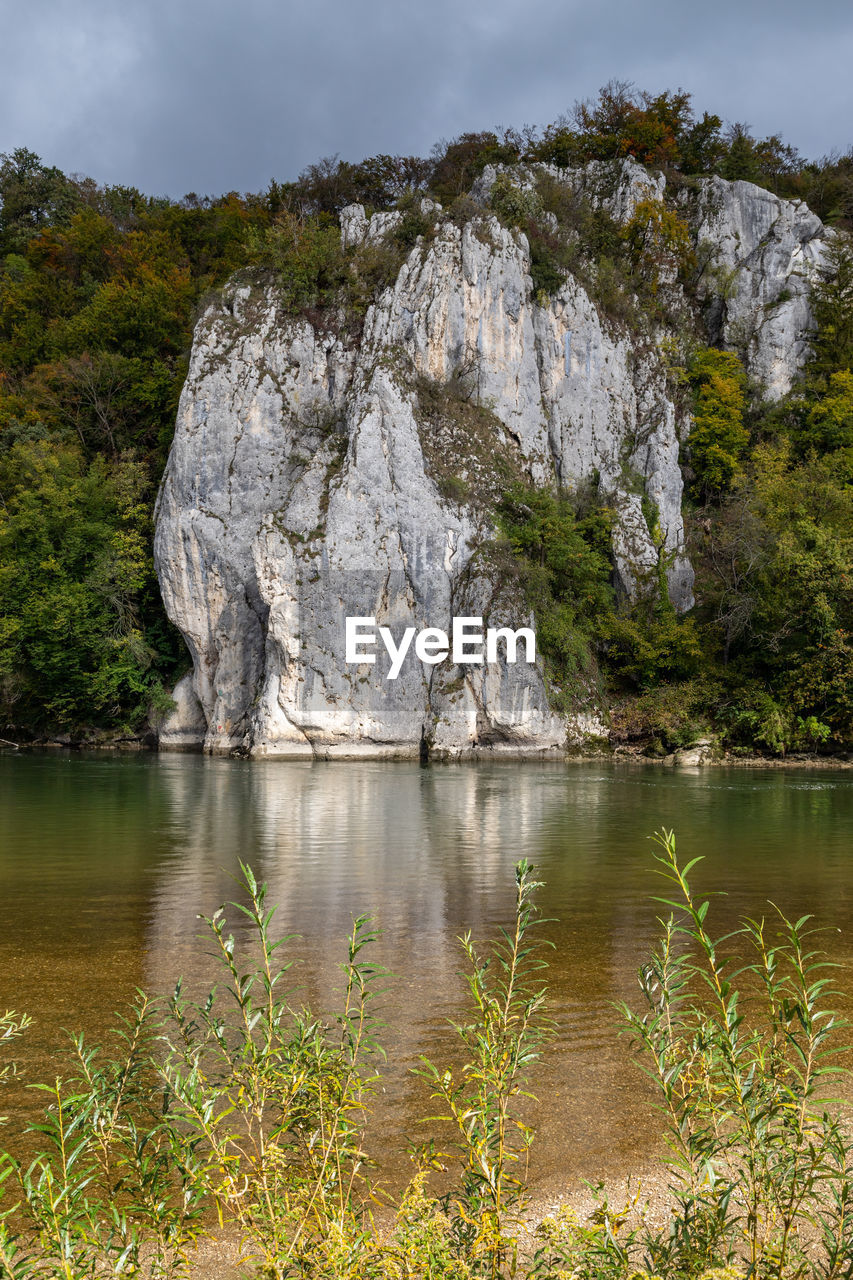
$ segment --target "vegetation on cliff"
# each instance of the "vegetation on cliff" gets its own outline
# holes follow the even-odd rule
[[[611,83],[597,98],[542,131],[470,133],[438,146],[430,158],[375,156],[357,164],[328,159],[261,194],[170,200],[65,175],[22,148],[0,162],[0,720],[8,735],[138,729],[164,702],[164,690],[187,663],[182,643],[163,615],[150,553],[153,502],[171,436],[195,318],[208,292],[245,267],[272,272],[282,281],[282,306],[326,325],[356,326],[418,236],[431,234],[417,197],[430,194],[461,222],[475,211],[468,192],[486,165],[540,161],[560,167],[630,158],[663,171],[674,197],[699,174],[749,180],[806,202],[839,230],[834,277],[816,291],[813,354],[801,378],[783,402],[768,407],[748,383],[735,353],[717,350],[701,332],[691,332],[670,362],[674,392],[692,409],[694,423],[685,454],[690,552],[697,569],[697,609],[682,620],[652,591],[631,609],[615,598],[601,535],[610,515],[579,494],[507,496],[498,512],[537,610],[553,688],[569,699],[579,677],[601,681],[615,710],[614,737],[666,751],[712,729],[731,746],[771,751],[848,748],[853,742],[851,451],[853,447],[853,249],[853,155],[806,162],[778,138],[754,139],[747,128],[693,112],[688,93],[649,94]],[[546,295],[572,270],[612,323],[640,330],[669,315],[666,281],[677,277],[689,295],[697,270],[676,202],[641,202],[625,228],[589,203],[568,198],[566,185],[543,177],[534,193],[500,182],[491,196],[496,214],[529,236],[534,288]],[[336,214],[351,201],[405,213],[387,244],[343,249]]]

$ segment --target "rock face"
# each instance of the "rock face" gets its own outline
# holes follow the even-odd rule
[[[532,626],[525,605],[489,558],[490,505],[503,475],[525,476],[540,484],[595,485],[618,514],[613,556],[617,583],[629,598],[649,589],[664,568],[671,598],[681,612],[692,605],[692,570],[684,552],[678,441],[690,423],[679,423],[656,347],[609,328],[580,284],[570,277],[550,301],[533,296],[528,241],[485,213],[460,227],[425,200],[423,210],[436,219],[435,237],[417,240],[396,279],[369,309],[358,339],[281,314],[273,287],[231,286],[198,322],[173,445],[158,501],[155,558],[166,608],[187,639],[194,667],[175,692],[176,708],[161,732],[161,746],[289,757],[550,752],[604,730],[596,700],[572,716],[553,711],[540,666],[505,661],[481,665],[425,664],[410,653],[392,682],[381,645],[374,664],[344,663],[344,619],[371,616],[399,637],[404,627],[451,629],[452,616],[484,616],[492,626]],[[726,187],[729,204],[720,206],[712,183],[701,207],[701,232],[720,258],[746,248],[742,286],[758,299],[775,290],[761,271],[783,271],[788,246],[809,230],[800,258],[790,249],[790,273],[819,258],[817,222],[801,207],[762,221],[747,183]],[[344,244],[380,243],[400,218],[351,206],[341,218]],[[610,198],[620,219],[661,187],[656,176],[627,163]],[[775,352],[781,331],[763,320],[756,330],[756,367],[772,369],[774,394],[785,380]],[[449,449],[430,404],[453,386],[458,419]],[[724,324],[730,328],[749,305],[729,299]]]
[[[727,182],[717,176],[701,180],[697,192],[685,195],[700,261],[699,293],[706,301],[706,318],[713,340],[741,354],[749,374],[768,398],[777,399],[786,394],[806,358],[812,319],[809,300],[811,286],[826,272],[826,253],[835,235],[801,200],[787,201],[748,182]]]
[[[487,203],[498,174],[504,173],[517,185],[524,189],[534,189],[538,174],[546,174],[558,183],[564,184],[596,206],[601,207],[617,222],[624,225],[631,219],[639,202],[649,200],[661,201],[664,197],[666,181],[662,173],[649,170],[631,159],[627,159],[614,166],[611,162],[593,161],[579,169],[561,169],[553,165],[539,163],[509,167],[501,165],[487,165],[475,184],[472,194],[480,202]]]

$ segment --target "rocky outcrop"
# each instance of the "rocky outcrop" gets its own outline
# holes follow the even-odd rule
[[[713,177],[688,179],[676,196],[676,203],[688,221],[697,257],[696,291],[703,306],[703,321],[713,343],[737,352],[753,382],[767,399],[778,399],[787,393],[807,357],[812,324],[810,288],[828,272],[827,253],[836,236],[801,200],[786,200],[755,184]],[[534,189],[537,173],[546,173],[607,213],[624,227],[641,201],[662,201],[666,190],[665,176],[628,159],[618,164],[596,161],[578,169],[561,170],[549,165],[520,166],[510,170],[488,165],[475,186],[475,195],[486,204],[499,172],[507,172],[521,188]]]
[[[453,616],[475,616],[515,628],[532,624],[523,598],[489,555],[493,529],[490,500],[508,474],[571,487],[594,484],[618,514],[613,555],[618,586],[629,598],[652,588],[664,571],[672,600],[682,612],[692,605],[692,571],[684,551],[678,419],[654,343],[612,328],[576,279],[568,278],[553,299],[533,295],[528,241],[485,213],[459,226],[426,200],[423,210],[436,220],[434,236],[418,239],[392,283],[368,310],[360,336],[282,315],[273,286],[231,285],[198,325],[172,448],[158,503],[155,554],[164,601],[189,646],[194,670],[176,689],[176,709],[162,730],[160,745],[290,756],[541,754],[604,731],[595,698],[573,715],[554,712],[539,664],[427,664],[410,654],[393,682],[381,648],[373,665],[344,663],[345,618],[372,617],[398,637],[406,627],[450,629]],[[354,205],[341,216],[345,244],[382,243],[401,215],[373,215]],[[615,215],[626,218],[640,190],[661,185],[633,165],[610,195]],[[430,400],[440,393],[458,412],[450,449],[443,443]]]
[[[777,399],[788,392],[807,355],[812,319],[809,299],[812,285],[827,272],[827,252],[835,235],[801,200],[786,201],[748,182],[727,182],[717,176],[697,181],[695,190],[684,192],[683,203],[688,211],[696,242],[700,268],[699,295],[705,300],[706,321],[713,340],[739,353],[749,374],[768,398]]]
[[[649,170],[630,158],[615,164],[608,161],[592,161],[582,168],[570,169],[542,163],[511,166],[487,165],[475,183],[472,193],[475,199],[487,206],[498,174],[505,173],[514,184],[525,190],[535,190],[538,175],[544,174],[571,189],[574,194],[581,196],[595,206],[604,209],[617,223],[624,225],[629,222],[640,202],[648,200],[661,201],[664,197],[667,181],[662,173]]]

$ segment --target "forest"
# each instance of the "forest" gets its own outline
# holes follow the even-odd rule
[[[737,353],[714,348],[706,334],[690,333],[672,360],[671,381],[694,420],[684,457],[685,516],[696,577],[696,608],[679,618],[660,592],[630,608],[612,587],[607,509],[586,494],[508,488],[494,514],[503,540],[530,595],[555,697],[570,698],[574,678],[595,679],[611,712],[611,742],[663,754],[707,732],[731,752],[839,754],[853,747],[853,152],[808,161],[777,136],[757,139],[747,127],[695,109],[683,90],[653,94],[614,82],[547,128],[470,133],[436,145],[429,158],[379,155],[354,163],[330,157],[257,194],[164,198],[62,172],[23,147],[0,158],[0,736],[22,741],[52,737],[69,742],[145,735],[170,704],[168,691],[190,660],[162,607],[151,554],[154,502],[169,447],[195,323],[207,301],[236,271],[274,273],[285,310],[328,324],[343,311],[356,324],[426,226],[417,197],[429,195],[460,219],[471,215],[470,188],[486,165],[542,161],[562,169],[628,157],[666,174],[668,195],[706,174],[756,183],[786,198],[800,199],[837,231],[832,276],[814,291],[811,355],[796,385],[780,403],[768,404],[748,381]],[[526,202],[505,182],[491,196],[495,214],[528,234],[534,289],[552,293],[568,271],[595,278],[595,301],[614,327],[640,324],[662,306],[657,277],[662,253],[677,257],[680,282],[689,293],[697,269],[675,212],[648,208],[622,229],[598,211],[572,209],[578,235],[570,243],[550,235],[545,215],[563,218],[558,188]],[[373,210],[406,210],[389,249],[369,255],[342,248],[336,214],[354,200]]]

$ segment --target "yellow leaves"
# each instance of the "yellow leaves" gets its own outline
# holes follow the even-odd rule
[[[792,451],[788,441],[780,442],[763,442],[757,445],[752,452],[755,491],[764,502],[771,503],[785,483],[792,459]]]
[[[559,1207],[556,1215],[550,1215],[543,1218],[536,1228],[535,1234],[537,1238],[553,1242],[564,1238],[579,1228],[580,1222],[576,1213],[570,1206],[564,1204]]]
[[[657,345],[658,353],[668,379],[674,386],[682,386],[688,384],[689,376],[684,361],[684,357],[678,340],[674,334],[665,334],[660,337]]]
[[[744,423],[745,397],[744,372],[736,355],[711,348],[704,348],[698,352],[691,363],[690,377],[695,389],[694,424],[688,440],[691,464],[696,475],[697,487],[704,493],[721,493],[730,489],[740,469],[740,460],[750,437]]]
[[[625,237],[632,242],[639,242],[642,248],[656,247],[677,254],[688,251],[691,243],[688,224],[660,200],[642,200],[636,206],[634,212],[625,229]]]
[[[853,371],[845,369],[830,374],[828,391],[816,402],[806,416],[805,443],[813,445],[823,452],[850,446],[853,442]]]
[[[693,255],[688,224],[660,200],[643,200],[638,203],[631,218],[621,234],[628,243],[637,262],[650,277],[654,293],[662,280],[672,280],[692,262]]]
[[[23,396],[4,391],[3,387],[4,375],[0,371],[0,432],[14,425],[37,427],[41,421],[39,415]]]

